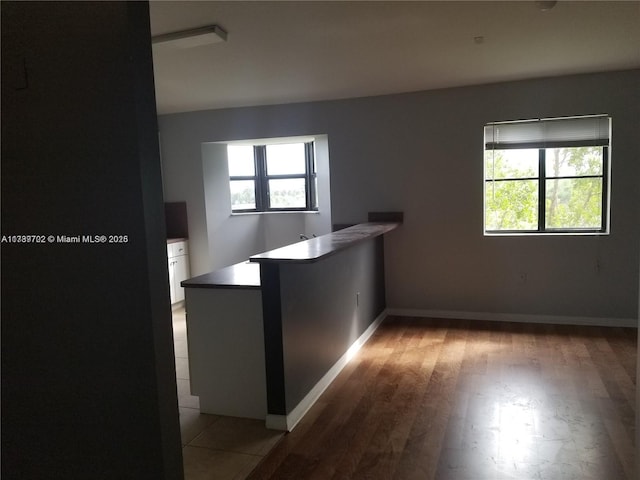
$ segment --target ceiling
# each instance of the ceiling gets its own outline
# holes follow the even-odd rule
[[[378,95],[569,74],[640,68],[640,1],[560,1],[551,10],[541,11],[535,1],[411,1],[364,1],[346,2],[286,1],[280,2],[150,1],[152,36],[216,23],[229,33],[226,42],[186,49],[154,49],[154,66],[158,114],[233,107],[287,103]]]

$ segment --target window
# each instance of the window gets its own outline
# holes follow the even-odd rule
[[[485,234],[544,233],[608,233],[609,183],[609,156],[610,118],[605,116],[590,116],[515,122],[493,123],[485,126],[485,189],[484,210]]]
[[[277,211],[294,211],[317,210],[315,155],[313,142],[279,143],[261,145],[227,145],[230,182],[232,212]]]

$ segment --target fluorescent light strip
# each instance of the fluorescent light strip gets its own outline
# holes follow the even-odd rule
[[[228,33],[217,25],[215,25],[193,29],[163,34],[152,37],[152,44],[157,46],[164,45],[179,48],[190,48],[217,43],[226,41]]]

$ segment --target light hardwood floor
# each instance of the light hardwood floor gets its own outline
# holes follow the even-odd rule
[[[539,325],[389,317],[293,431],[285,436],[250,475],[249,479],[339,479],[538,480],[633,480],[634,449],[636,330],[632,329]]]

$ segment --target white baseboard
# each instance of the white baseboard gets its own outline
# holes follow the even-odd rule
[[[182,300],[175,303],[171,304],[171,308],[172,312],[185,308],[186,304],[185,305],[185,300]]]
[[[438,310],[390,308],[386,311],[388,315],[452,319],[469,320],[479,320],[503,322],[537,323],[544,324],[576,325],[587,326],[620,327],[625,327],[638,328],[638,320],[631,318],[611,318],[595,317],[525,314],[480,312]]]
[[[379,315],[363,334],[362,334],[288,415],[275,415],[267,414],[266,419],[266,428],[284,431],[290,431],[294,428],[351,359],[370,337],[386,317],[392,315],[400,316],[492,321],[549,324],[638,328],[638,319],[621,318],[583,317],[548,315],[522,314],[436,310],[388,308]]]
[[[380,325],[387,315],[387,309],[378,316],[359,338],[355,340],[349,348],[327,372],[288,415],[274,415],[268,414],[266,418],[266,427],[270,429],[287,431],[291,431],[298,423],[347,364],[366,342]]]

